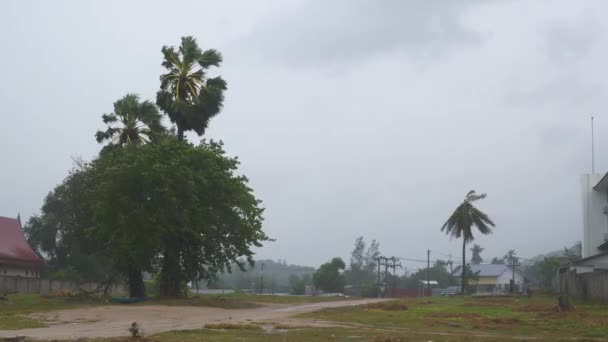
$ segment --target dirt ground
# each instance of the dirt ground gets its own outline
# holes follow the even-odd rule
[[[128,335],[127,329],[132,322],[137,321],[144,335],[173,330],[199,329],[210,323],[230,322],[234,323],[265,322],[288,325],[314,325],[315,322],[294,319],[289,317],[297,314],[310,312],[326,308],[375,303],[384,299],[363,299],[309,304],[287,305],[268,305],[263,307],[251,309],[227,309],[204,307],[166,306],[159,305],[117,306],[119,305],[55,311],[33,314],[29,316],[44,321],[49,327],[18,330],[0,330],[0,337],[8,337],[23,336],[34,339],[73,339],[91,337],[115,337]]]

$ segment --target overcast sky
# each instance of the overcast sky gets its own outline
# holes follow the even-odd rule
[[[356,236],[379,240],[383,255],[423,259],[430,248],[432,260],[452,253],[457,260],[461,244],[439,232],[442,224],[471,188],[489,195],[479,206],[498,224],[493,234],[475,239],[486,249],[481,257],[503,256],[508,249],[515,249],[520,256],[529,257],[569,245],[582,238],[580,175],[590,171],[590,113],[596,114],[596,171],[608,172],[607,21],[602,17],[608,10],[606,1],[372,1],[346,0],[322,1],[14,1],[0,2],[1,79],[0,84],[0,216],[16,216],[19,211],[24,219],[38,212],[45,195],[66,176],[74,157],[93,158],[100,149],[93,134],[102,127],[101,114],[112,111],[112,103],[130,91],[153,100],[159,84],[162,45],[178,45],[181,36],[194,35],[203,48],[218,48],[224,55],[224,64],[211,72],[225,77],[229,87],[223,112],[213,120],[207,136],[224,141],[229,152],[242,160],[241,168],[266,208],[265,231],[276,240],[258,251],[259,258],[286,259],[289,263],[317,265],[335,256],[348,257]],[[190,134],[191,143],[200,138]],[[421,265],[405,263],[411,269]]]

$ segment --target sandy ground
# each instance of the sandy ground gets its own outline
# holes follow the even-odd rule
[[[364,299],[343,301],[293,305],[274,305],[251,309],[226,309],[203,307],[148,305],[132,306],[126,305],[122,306],[118,305],[55,311],[30,315],[47,323],[49,327],[32,329],[14,330],[0,330],[0,337],[8,337],[23,336],[34,339],[74,339],[88,337],[115,337],[128,335],[127,329],[132,322],[137,321],[145,335],[164,331],[202,328],[206,323],[231,322],[235,323],[252,322],[267,322],[296,325],[310,324],[311,322],[296,320],[289,317],[297,314],[310,312],[325,308],[358,305],[380,301],[384,299]]]

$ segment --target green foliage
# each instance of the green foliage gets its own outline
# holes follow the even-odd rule
[[[376,240],[373,240],[368,247],[362,235],[356,239],[353,251],[351,252],[350,265],[349,269],[344,272],[347,283],[356,287],[373,286],[376,282],[375,276],[377,264],[377,259],[380,255],[379,244]]]
[[[491,264],[504,264],[504,260],[500,258],[494,257],[491,262]]]
[[[340,273],[345,269],[345,262],[340,258],[334,258],[329,262],[321,265],[319,269],[313,274],[313,282],[314,286],[328,293],[342,293],[344,290],[345,280],[344,275]]]
[[[95,194],[98,200],[95,212],[96,224],[94,232],[99,239],[108,243],[118,256],[119,266],[125,272],[131,264],[143,269],[161,266],[160,287],[161,295],[172,296],[184,295],[186,282],[193,279],[206,278],[244,257],[249,262],[253,261],[251,247],[261,245],[267,238],[261,229],[263,210],[247,184],[247,178],[235,174],[239,163],[236,159],[226,157],[221,143],[209,142],[196,146],[166,139],[156,144],[148,144],[135,148],[129,147],[107,151],[98,161],[97,184]]]
[[[570,248],[566,247],[560,252],[554,255],[546,256],[523,268],[523,272],[531,279],[533,285],[538,286],[546,290],[553,290],[553,282],[556,276],[556,272],[560,265],[576,261],[582,257],[581,245],[580,241]]]
[[[305,293],[306,285],[310,284],[311,280],[309,275],[297,276],[299,275],[290,275],[289,280],[291,288],[291,294],[296,295],[304,295]]]
[[[472,227],[474,226],[483,234],[491,234],[491,227],[495,226],[489,216],[478,209],[472,203],[485,198],[487,194],[482,194],[478,195],[473,189],[467,193],[464,200],[456,209],[440,229],[453,237],[463,239],[462,258],[462,265],[466,265],[466,244],[474,240]],[[464,295],[466,280],[466,275],[463,268],[461,279],[461,290]]]
[[[110,144],[122,146],[130,144],[138,145],[148,142],[164,132],[164,129],[161,123],[161,117],[155,105],[149,101],[140,102],[138,96],[134,94],[128,94],[114,103],[114,112],[109,114],[104,114],[102,117],[103,122],[108,125],[107,130],[96,132],[96,140],[100,143],[109,139]]]
[[[91,190],[95,188],[94,169],[93,164],[77,161],[75,166],[61,184],[48,194],[44,200],[40,215],[32,216],[24,226],[24,230],[31,246],[41,255],[45,257],[50,268],[46,272],[52,276],[79,281],[102,281],[113,277],[112,260],[112,252],[99,243],[96,238],[88,234],[88,230],[93,224],[94,198],[91,197]]]
[[[454,277],[450,274],[448,270],[440,262],[436,262],[429,270],[429,276],[430,280],[434,280],[438,282],[440,288],[444,288],[452,285],[456,285]],[[400,283],[406,288],[419,288],[421,284],[421,281],[427,281],[427,272],[426,268],[421,268],[407,277],[401,278]]]
[[[184,131],[194,130],[199,136],[203,135],[209,123],[210,119],[217,115],[222,109],[224,97],[224,91],[228,88],[226,83],[221,77],[207,78],[207,70],[212,66],[219,66],[222,61],[222,55],[214,49],[202,51],[193,37],[182,37],[180,48],[163,46],[162,51],[164,58],[162,64],[167,70],[166,74],[160,76],[161,81],[160,90],[157,94],[157,104],[163,111],[167,113],[171,121],[177,125],[179,141],[183,140]]]
[[[483,258],[481,257],[480,253],[483,252],[484,248],[477,244],[474,244],[472,248],[470,249],[472,253],[471,262],[473,264],[480,264],[483,262]]]

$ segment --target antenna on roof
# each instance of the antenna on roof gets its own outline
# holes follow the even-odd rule
[[[20,213],[18,213],[17,219],[19,222],[21,226],[21,222]]]
[[[591,154],[592,170],[592,174],[594,174],[595,173],[594,168],[594,118],[592,114],[591,119]]]

